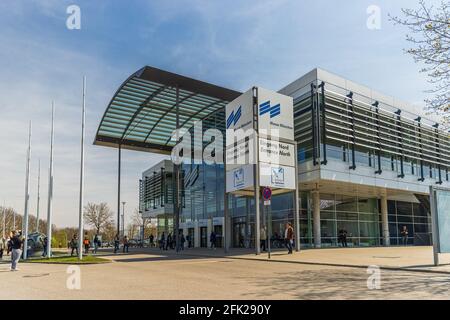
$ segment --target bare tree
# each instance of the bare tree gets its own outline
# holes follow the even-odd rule
[[[419,0],[419,9],[402,9],[404,17],[389,16],[394,23],[408,27],[411,34],[407,34],[406,40],[412,44],[411,48],[404,50],[413,57],[415,62],[421,63],[425,66],[420,71],[426,73],[433,88],[427,91],[432,94],[431,98],[424,100],[427,104],[427,108],[430,112],[435,113],[443,118],[444,122],[450,123],[450,16],[450,0],[444,0],[436,7],[426,5],[424,0]]]
[[[146,219],[142,217],[142,215],[139,211],[138,209],[135,209],[133,213],[132,220],[132,222],[131,223],[137,226],[143,226],[146,221]]]
[[[144,226],[144,238],[146,238],[151,234],[155,234],[156,232],[155,226],[150,222],[152,222],[150,218],[144,218],[137,208],[135,209],[132,216],[131,222],[128,227],[130,237],[135,237],[136,235],[140,238],[142,235],[140,234],[141,230],[141,226]]]
[[[146,219],[142,217],[142,216],[138,209],[135,209],[131,218],[131,222],[128,226],[129,236],[133,237],[137,235],[140,237],[139,231],[141,230],[141,226],[145,226],[146,222]]]
[[[117,233],[116,226],[115,226],[113,221],[112,220],[105,224],[105,225],[103,228],[102,239],[106,241],[113,241],[113,240]]]
[[[108,226],[112,224],[112,220],[113,214],[106,203],[102,203],[98,204],[93,203],[89,203],[85,206],[84,211],[84,222],[89,225],[93,227],[98,234],[105,230]]]

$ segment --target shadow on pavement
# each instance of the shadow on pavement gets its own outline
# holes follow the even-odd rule
[[[418,275],[416,273],[383,271],[381,273],[381,288],[378,290],[372,290],[368,289],[367,284],[368,274],[365,272],[356,272],[350,269],[324,269],[320,270],[310,270],[296,271],[287,273],[276,273],[272,276],[264,278],[258,277],[244,279],[259,288],[256,290],[250,290],[244,295],[258,299],[264,299],[277,294],[288,294],[294,299],[308,299],[312,300],[319,299],[422,299],[425,293],[433,297],[433,299],[448,299],[450,278],[448,276],[438,275],[431,276],[426,274]],[[264,287],[264,291],[259,289]]]

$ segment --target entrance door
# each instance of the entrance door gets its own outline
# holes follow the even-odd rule
[[[239,222],[233,224],[233,247],[244,248],[245,246],[245,223],[241,222]]]
[[[188,248],[190,248],[194,247],[195,232],[194,230],[196,229],[192,228],[188,228],[188,235],[187,244]]]
[[[207,227],[200,227],[200,247],[207,248],[208,240],[207,242],[208,238],[207,231]]]
[[[222,246],[223,240],[222,227],[221,225],[217,225],[215,226],[214,227],[214,232],[216,235],[216,247],[217,247],[221,248]]]

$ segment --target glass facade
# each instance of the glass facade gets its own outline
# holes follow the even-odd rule
[[[347,231],[347,238],[348,246],[374,246],[380,244],[380,232],[379,207],[377,198],[361,198],[357,196],[347,196],[339,194],[320,194],[320,226],[322,247],[339,246],[338,237],[341,230]],[[301,235],[301,242],[303,246],[313,246],[314,232],[312,228],[312,206],[310,192],[302,192],[301,197],[302,206],[300,219]]]
[[[181,206],[182,204],[180,220],[181,223],[203,220],[218,217],[223,217],[224,203],[224,168],[222,164],[207,165],[205,162],[198,163],[194,163],[188,164],[182,164],[182,179]],[[224,133],[224,111],[222,110],[212,114],[207,118],[202,121],[202,125],[203,135],[207,129],[218,129]],[[203,141],[202,150],[210,143]],[[193,138],[193,127],[190,132]],[[194,153],[192,157],[194,160]]]
[[[450,154],[450,138],[440,130],[421,119],[368,98],[321,81],[315,82],[297,90],[294,105],[295,140],[298,144],[298,165],[314,164],[307,169],[327,168],[327,161],[332,160],[337,163],[345,163],[344,167],[352,169],[361,167],[372,169],[375,176],[387,172],[400,179],[407,177],[425,185],[449,182]],[[320,234],[322,247],[339,247],[339,234],[346,230],[348,247],[383,245],[380,201],[376,196],[368,197],[363,194],[333,193],[334,189],[328,188],[328,192],[320,191]],[[201,224],[198,230],[192,227],[195,223],[224,217],[224,165],[208,165],[204,163],[182,164],[181,219],[180,223],[189,225],[187,232],[194,237],[195,231],[200,234],[199,246],[204,246],[207,241],[206,225]],[[391,245],[400,245],[400,231],[405,225],[409,233],[408,244],[427,245],[431,243],[430,214],[425,202],[419,198],[417,202],[388,201],[388,220]],[[231,219],[231,246],[243,248],[255,247],[255,200],[251,197],[228,195],[228,206]],[[268,227],[272,247],[282,247],[285,224],[289,222],[294,223],[294,192],[273,196],[270,212],[261,207],[261,226]],[[147,210],[166,204],[173,204],[173,177],[170,172],[165,172],[158,181],[158,174],[146,180],[141,189],[141,202]],[[300,239],[302,247],[312,247],[314,240],[312,186],[306,186],[300,181]],[[210,115],[202,122],[203,132],[212,128],[224,132],[225,117],[223,108]],[[161,217],[161,226],[171,229],[174,224],[170,215]],[[223,220],[213,228],[219,233],[223,233]],[[156,187],[162,180],[162,187]],[[210,142],[202,142],[204,147]]]
[[[421,203],[415,203],[396,201],[388,201],[388,215],[390,239],[391,245],[401,245],[401,236],[400,232],[405,225],[408,232],[408,244],[421,245],[431,245],[432,241],[431,232],[431,222],[430,211]]]

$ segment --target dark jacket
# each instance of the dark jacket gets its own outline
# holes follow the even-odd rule
[[[78,248],[78,239],[71,238],[73,239],[70,241],[70,247],[73,248]]]
[[[19,238],[17,235],[12,238],[11,239],[11,248],[14,249],[22,249],[23,241],[20,236]]]

